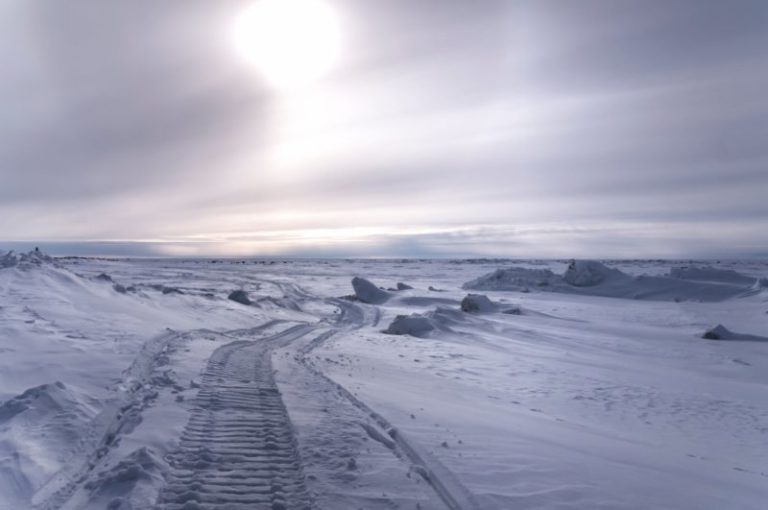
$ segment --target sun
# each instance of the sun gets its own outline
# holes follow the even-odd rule
[[[250,63],[254,64],[266,80],[275,87],[294,87],[312,82],[328,72],[337,61],[340,50],[340,32],[337,16],[333,9],[322,0],[259,0],[243,11],[236,19],[233,36],[235,47],[239,54]]]

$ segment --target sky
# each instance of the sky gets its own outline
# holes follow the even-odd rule
[[[233,28],[253,0],[67,0],[0,0],[0,249],[40,244],[60,254],[466,257],[768,257],[768,1],[759,0],[324,0],[338,22],[338,58],[323,76],[296,87],[277,87],[233,47]]]

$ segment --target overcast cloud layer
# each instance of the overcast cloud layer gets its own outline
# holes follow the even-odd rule
[[[334,71],[310,89],[289,92],[270,89],[231,48],[230,27],[247,2],[231,0],[27,1],[0,0],[0,99],[0,240],[57,243],[60,252],[93,252],[93,241],[114,241],[104,253],[438,256],[588,256],[607,257],[768,256],[768,2],[761,0],[502,0],[496,1],[328,0],[338,11],[343,27],[342,60]]]

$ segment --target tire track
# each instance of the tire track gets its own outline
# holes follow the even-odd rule
[[[397,455],[410,461],[415,469],[432,488],[436,494],[450,510],[479,510],[479,506],[474,496],[451,471],[419,445],[408,437],[384,417],[370,407],[342,385],[325,375],[306,355],[337,332],[331,331],[313,340],[307,350],[301,353],[298,361],[308,370],[323,380],[363,413],[373,420],[379,430],[360,422],[371,438],[378,441]]]
[[[275,510],[312,508],[312,502],[304,482],[304,476],[291,423],[274,379],[270,353],[273,348],[286,344],[311,332],[315,328],[305,325],[298,325],[258,342],[239,340],[218,348],[211,357],[201,381],[195,408],[183,433],[178,450],[167,458],[172,468],[168,481],[158,500],[157,510],[232,509],[266,509]]]

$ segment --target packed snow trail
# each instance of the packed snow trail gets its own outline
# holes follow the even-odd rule
[[[297,325],[275,335],[256,341],[235,341],[216,350],[210,359],[202,379],[196,406],[182,436],[178,451],[168,457],[172,468],[167,485],[161,493],[157,506],[158,510],[229,509],[309,509],[312,505],[308,494],[291,424],[274,379],[270,353],[271,349],[301,337],[313,330],[311,326]]]

